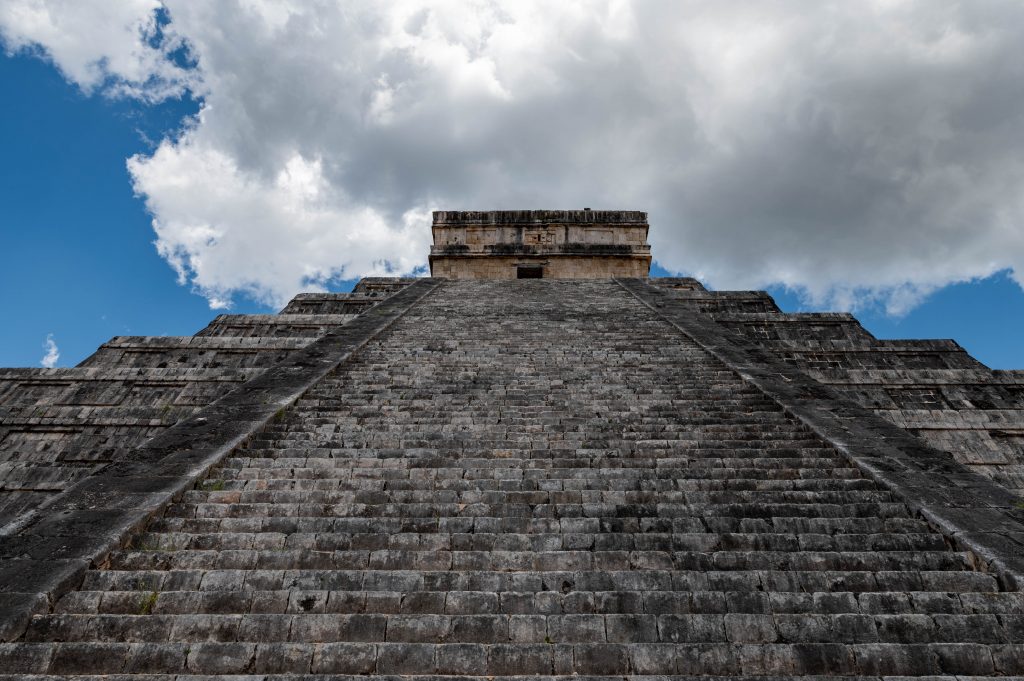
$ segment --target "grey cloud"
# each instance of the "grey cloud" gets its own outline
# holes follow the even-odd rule
[[[158,245],[183,278],[221,306],[238,290],[274,302],[331,277],[412,270],[424,264],[432,208],[608,207],[650,210],[655,257],[670,270],[697,274],[716,287],[760,287],[778,282],[804,291],[818,302],[846,306],[876,301],[902,312],[939,286],[1009,268],[1024,282],[1024,62],[1018,55],[1024,32],[1024,6],[1012,1],[842,2],[415,2],[195,3],[167,0],[174,34],[187,41],[199,64],[194,89],[204,96],[204,108],[188,132],[129,164],[137,190],[153,213]]]

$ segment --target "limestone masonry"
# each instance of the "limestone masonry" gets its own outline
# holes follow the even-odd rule
[[[652,259],[647,241],[648,227],[646,213],[637,211],[584,211],[439,211],[434,213],[433,236],[434,241],[429,258],[432,277],[452,279],[581,278],[647,277]]]
[[[222,315],[193,337],[114,337],[75,369],[0,369],[0,680],[56,676],[312,678],[545,677],[663,679],[667,677],[990,677],[1024,675],[1024,372],[989,370],[952,341],[880,341],[848,314],[784,314],[764,291],[710,292],[691,278],[650,279],[645,212],[585,211],[435,212],[430,279],[363,279],[350,294],[300,294],[277,315]]]

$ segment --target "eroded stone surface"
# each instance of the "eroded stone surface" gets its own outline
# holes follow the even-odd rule
[[[432,277],[452,279],[494,279],[545,278],[568,279],[648,276],[651,260],[650,247],[647,243],[648,226],[646,213],[638,211],[595,211],[585,210],[470,211],[435,211],[432,229],[433,243],[429,259]]]
[[[367,279],[352,294],[309,294],[297,296],[279,315],[221,315],[194,337],[114,337],[77,367],[68,369],[0,369],[0,529],[12,524],[76,482],[87,478],[112,462],[131,459],[133,449],[242,384],[254,378],[323,335],[344,325],[413,281],[406,279]]]
[[[976,360],[952,340],[892,341],[875,339],[851,314],[782,314],[768,295],[762,292],[708,292],[694,280],[654,279],[655,286],[672,288],[677,301],[690,309],[710,315],[716,322],[774,357],[782,359],[819,382],[831,386],[849,398],[936,447],[952,454],[959,462],[1019,495],[1024,494],[1024,371],[992,371]]]
[[[616,675],[806,676],[992,675],[1024,673],[1024,599],[980,567],[979,555],[957,549],[893,489],[868,477],[849,457],[729,364],[739,355],[717,356],[671,323],[688,303],[637,298],[613,280],[444,282],[212,470],[45,614],[33,616],[21,641],[0,646],[4,672],[43,674],[331,674],[515,676]],[[667,295],[713,299],[696,284],[674,280]],[[722,296],[733,308],[770,305],[763,295]],[[753,341],[739,349],[748,355],[769,346]],[[1011,514],[995,515],[1005,530],[1016,522]]]
[[[463,677],[510,678],[856,678],[1005,676],[1024,672],[1024,514],[1018,494],[1024,487],[1024,372],[991,372],[951,341],[878,341],[847,314],[783,314],[764,292],[710,292],[691,278],[646,279],[650,262],[645,212],[585,211],[438,212],[434,214],[433,280],[364,278],[350,294],[301,294],[276,315],[221,315],[192,337],[117,337],[74,369],[0,371],[0,641],[0,679],[116,675],[131,679],[239,675],[249,678]]]

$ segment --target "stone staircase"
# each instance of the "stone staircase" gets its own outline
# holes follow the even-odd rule
[[[250,381],[326,334],[345,325],[411,283],[409,279],[366,278],[350,293],[299,294],[279,315],[220,315],[193,336],[120,336],[112,338],[75,368],[35,369],[0,369],[0,537],[11,532],[31,514],[77,483],[98,473],[111,463],[133,459],[135,449],[243,383]]]
[[[133,675],[674,676],[888,676],[1024,674],[1024,594],[1002,590],[970,553],[955,550],[891,492],[861,475],[844,456],[611,280],[446,282],[207,476],[46,614],[34,618],[21,642],[0,645],[0,675]]]
[[[878,340],[850,314],[834,313],[783,314],[764,291],[707,291],[697,280],[680,278],[651,279],[651,284],[671,291],[680,304],[711,317],[722,328],[750,346],[758,346],[820,383],[834,387],[846,397],[927,442],[930,446],[950,453],[957,462],[1018,495],[1024,495],[1024,371],[991,370],[969,354],[953,340]]]

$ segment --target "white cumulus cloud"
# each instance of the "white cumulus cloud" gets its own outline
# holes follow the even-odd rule
[[[59,349],[53,337],[53,334],[48,334],[43,344],[45,353],[40,361],[40,365],[45,368],[51,368],[55,367],[60,357]]]
[[[203,99],[200,113],[180,133],[128,162],[135,189],[152,214],[158,249],[185,282],[222,308],[240,291],[272,304],[337,277],[410,272],[426,264],[430,209],[619,208],[649,210],[655,259],[671,270],[694,274],[719,289],[785,284],[818,302],[845,308],[874,302],[900,314],[941,286],[1006,270],[1024,283],[1024,68],[1024,5],[1014,0],[967,3],[950,0],[801,1],[541,0],[216,2],[165,1],[158,16],[156,0],[121,3],[10,0],[0,19],[8,49],[36,45],[74,82],[153,99],[187,88]],[[91,10],[109,13],[96,36],[71,16]],[[197,66],[181,69],[168,55],[184,47]]]
[[[159,0],[118,0],[113,2],[69,0],[4,0],[0,5],[0,37],[9,51],[41,48],[46,57],[52,60],[65,76],[89,92],[102,87],[110,94],[132,96],[153,101],[180,94],[188,88],[197,88],[199,84],[195,74],[177,64],[171,57],[174,52],[183,48],[184,44],[171,27],[158,31],[157,12],[163,8]]]

